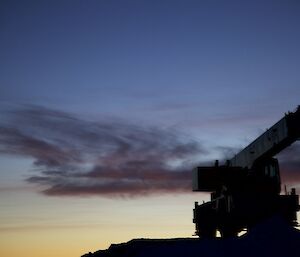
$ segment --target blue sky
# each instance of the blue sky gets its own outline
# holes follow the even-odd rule
[[[5,1],[2,8],[1,45],[1,100],[5,103],[32,103],[90,116],[109,115],[166,126],[192,127],[196,123],[206,123],[207,119],[232,119],[243,116],[279,117],[282,113],[293,108],[298,104],[299,86],[299,49],[300,33],[298,28],[299,20],[299,3],[292,1],[125,1],[33,1],[23,2]]]
[[[251,109],[248,105],[261,104],[274,107],[285,104],[284,108],[293,108],[298,93],[299,43],[299,3],[295,1],[253,1],[249,2],[231,1],[90,1],[35,1],[23,2],[6,1],[2,9],[1,76],[1,100],[12,102],[32,102],[45,105],[62,106],[71,106],[76,111],[119,113],[124,114],[124,109],[135,112],[142,107],[149,111],[158,109],[179,107],[192,109],[192,113],[200,113],[205,107],[205,115],[210,116],[210,111],[217,113],[224,106],[228,112],[239,112],[235,109]]]
[[[114,214],[121,202],[127,217],[141,219],[143,208],[149,212],[149,205],[157,206],[173,217],[181,230],[166,234],[150,230],[154,223],[164,224],[152,208],[150,214],[157,218],[146,222],[149,236],[187,236],[193,229],[190,215],[194,201],[205,196],[188,195],[186,171],[183,166],[190,167],[186,159],[205,161],[231,156],[232,152],[246,145],[267,128],[283,116],[285,112],[294,110],[299,105],[300,87],[300,15],[300,2],[295,0],[275,1],[177,1],[157,0],[121,1],[112,0],[90,1],[75,1],[2,1],[0,5],[0,112],[2,133],[1,144],[0,196],[7,209],[0,214],[7,224],[1,224],[0,231],[8,246],[17,238],[25,238],[41,223],[35,224],[36,216],[47,221],[42,224],[48,228],[53,225],[50,220],[66,220],[70,212],[74,213],[71,226],[80,223],[80,212],[75,211],[80,206],[89,207],[96,212],[106,212],[99,220],[112,226],[103,230],[111,236],[101,239],[102,245],[129,239],[141,232],[124,220],[121,224],[129,234],[114,239],[114,221],[106,218]],[[175,177],[169,193],[161,197],[153,195],[124,200],[117,198],[83,198],[76,193],[75,198],[53,197],[38,193],[65,179],[65,173],[49,178],[49,168],[54,156],[61,160],[59,168],[72,168],[77,171],[83,168],[91,176],[99,176],[98,164],[109,163],[109,158],[97,160],[97,151],[116,149],[120,146],[119,137],[125,140],[131,147],[126,156],[114,156],[121,165],[134,161],[132,155],[137,153],[136,149],[146,149],[144,157],[154,158],[148,144],[155,146],[162,159],[156,159],[156,168],[168,178],[170,174],[163,161],[184,172],[184,181],[177,185],[187,194],[179,194],[173,190],[182,177]],[[69,205],[63,214],[46,218],[47,211]],[[98,216],[85,213],[85,218],[97,223]],[[27,206],[34,206],[36,212],[31,221]],[[95,237],[93,243],[84,245],[96,250],[98,246]],[[26,233],[14,228],[17,219],[20,228],[27,227]],[[82,140],[93,133],[98,141]],[[146,144],[137,145],[130,130],[135,131],[136,140]],[[179,197],[182,208],[174,201],[174,194]],[[162,190],[161,184],[157,183],[153,190]],[[103,141],[103,130],[110,139]],[[2,232],[10,230],[10,238]],[[147,179],[158,178],[151,173]],[[143,206],[140,212],[133,206]],[[39,182],[47,180],[48,184],[27,182]],[[35,256],[28,249],[28,256]],[[169,151],[175,155],[164,155]],[[164,207],[169,203],[170,211]],[[7,250],[6,255],[15,254]],[[169,219],[168,230],[172,226]],[[154,167],[147,163],[149,169]],[[96,204],[101,202],[101,208]]]

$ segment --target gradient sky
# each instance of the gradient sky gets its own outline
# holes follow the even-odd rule
[[[157,0],[42,1],[23,1],[3,0],[0,4],[0,206],[0,255],[15,257],[59,256],[70,257],[108,247],[112,243],[122,242],[138,237],[187,237],[193,235],[192,210],[194,201],[208,200],[208,196],[197,193],[189,193],[189,170],[193,164],[227,158],[244,146],[283,116],[285,112],[292,111],[299,105],[300,87],[300,4],[298,0],[278,1]],[[298,173],[300,148],[298,143],[280,156],[284,170],[283,178],[290,185],[300,185],[300,177]],[[143,176],[144,187],[135,182]],[[291,166],[286,160],[294,161]]]

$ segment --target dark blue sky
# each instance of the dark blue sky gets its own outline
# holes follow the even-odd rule
[[[300,88],[299,72],[300,68],[300,5],[298,1],[140,1],[2,1],[1,7],[0,90],[1,106],[25,104],[31,104],[65,111],[93,120],[108,117],[121,118],[135,124],[142,123],[178,129],[190,136],[212,145],[243,145],[283,115],[287,110],[292,110],[299,104]]]
[[[95,113],[100,112],[123,115],[127,112],[143,117],[143,111],[150,112],[164,111],[175,108],[180,120],[185,113],[193,115],[209,115],[241,112],[256,112],[257,108],[276,108],[281,112],[294,107],[300,94],[299,84],[300,36],[300,5],[298,1],[17,1],[2,1],[1,14],[1,78],[1,101],[17,103],[33,103]],[[177,118],[171,114],[174,123]]]
[[[210,147],[219,146],[242,147],[281,117],[283,113],[293,109],[299,104],[300,88],[300,28],[300,5],[298,1],[155,1],[126,1],[103,0],[99,1],[2,1],[0,11],[0,94],[1,108],[29,104],[65,111],[78,116],[83,119],[98,120],[112,117],[125,120],[131,124],[143,124],[180,131]]]

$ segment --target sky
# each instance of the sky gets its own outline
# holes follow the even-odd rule
[[[112,243],[124,242],[134,238],[155,238],[188,237],[193,235],[192,211],[195,201],[209,200],[206,194],[191,192],[191,170],[196,165],[213,163],[215,159],[225,160],[231,157],[277,121],[288,111],[293,111],[300,103],[300,49],[300,2],[295,0],[281,1],[164,0],[32,1],[1,0],[0,6],[0,255],[15,257],[59,256],[70,257],[106,248]],[[300,145],[296,143],[279,155],[283,182],[289,187],[300,185],[299,162]]]

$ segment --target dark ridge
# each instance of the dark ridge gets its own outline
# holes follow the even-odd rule
[[[93,253],[85,254],[81,257],[168,257],[242,257],[300,257],[300,253],[299,249],[300,243],[300,231],[290,226],[283,220],[279,217],[273,217],[267,221],[258,225],[246,234],[237,238],[222,239],[218,238],[214,239],[181,238],[171,239],[134,239],[128,242],[119,244],[113,244],[106,250],[100,250]]]

